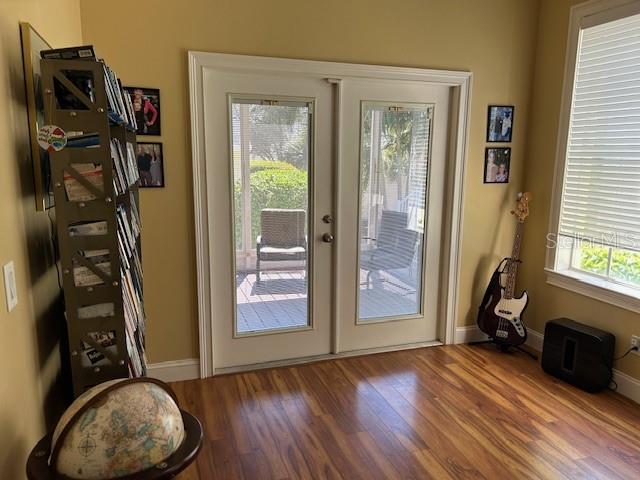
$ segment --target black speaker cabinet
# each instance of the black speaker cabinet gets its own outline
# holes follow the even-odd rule
[[[615,339],[613,334],[591,327],[587,326],[566,318],[561,318],[547,322],[545,329],[544,342],[542,356],[542,368],[547,373],[589,392],[596,392],[607,388],[611,381]]]

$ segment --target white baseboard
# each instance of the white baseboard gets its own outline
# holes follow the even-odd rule
[[[544,340],[544,335],[536,331],[527,328],[528,337],[526,343],[526,345],[530,347],[539,352],[543,352],[542,351]]]
[[[613,373],[613,379],[617,386],[617,392],[626,397],[640,404],[640,380],[637,379],[614,368]],[[468,343],[476,341],[480,341],[487,338],[486,335],[481,332],[477,326],[456,327],[456,334],[455,343]],[[542,352],[544,337],[542,333],[529,329],[526,345],[537,351]]]
[[[455,333],[455,344],[469,343],[474,342],[484,341],[490,339],[487,335],[480,331],[480,329],[475,325],[471,326],[457,327]]]
[[[617,392],[626,397],[636,402],[636,403],[640,403],[640,381],[637,379],[629,375],[614,369],[613,379],[617,385]]]
[[[171,382],[196,379],[200,378],[200,372],[199,359],[186,359],[174,361],[170,361],[148,364],[147,368],[149,377],[157,378],[165,382]]]

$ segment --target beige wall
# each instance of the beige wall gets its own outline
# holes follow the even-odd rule
[[[570,6],[581,2],[575,0],[545,0],[541,3],[539,32],[530,122],[524,187],[536,194],[527,226],[523,248],[523,265],[519,284],[530,291],[532,299],[526,317],[530,328],[542,333],[546,320],[565,316],[613,332],[617,337],[617,356],[628,348],[631,334],[640,334],[640,315],[548,284],[543,271],[546,251],[545,243],[549,222],[550,201],[556,151],[557,133],[564,70],[565,50],[568,28]],[[618,369],[640,379],[640,362],[636,356],[630,356],[619,362]]]
[[[339,1],[282,0],[277,2],[192,0],[183,3],[171,0],[109,1],[81,0],[81,15],[85,42],[94,44],[127,84],[161,88],[162,126],[165,159],[166,189],[142,190],[143,241],[149,358],[152,362],[198,357],[192,178],[188,94],[187,51],[192,50],[348,62],[470,70],[474,75],[473,101],[464,211],[463,270],[460,288],[459,323],[473,324],[475,307],[496,261],[510,251],[514,223],[506,216],[522,183],[524,148],[537,26],[537,0],[404,0],[396,2],[385,0]],[[491,103],[516,104],[511,181],[509,185],[482,185],[487,105]]]
[[[23,478],[27,454],[55,419],[59,412],[63,395],[57,378],[60,366],[58,340],[62,319],[58,305],[59,292],[50,253],[48,220],[43,212],[36,212],[31,172],[28,130],[19,27],[19,21],[30,22],[51,45],[63,46],[81,43],[79,0],[1,0],[0,5],[0,158],[0,266],[11,260],[15,261],[19,304],[10,314],[6,312],[3,288],[0,303],[0,445],[0,478],[10,480]]]

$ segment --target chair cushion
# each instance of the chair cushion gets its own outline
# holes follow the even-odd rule
[[[301,253],[306,253],[306,249],[303,247],[298,247],[284,248],[264,246],[260,250],[261,254],[275,254],[273,253],[282,254],[287,254],[291,255]]]
[[[259,251],[259,256],[260,260],[268,261],[293,260],[302,260],[306,259],[306,247],[297,247],[285,248],[262,246]]]

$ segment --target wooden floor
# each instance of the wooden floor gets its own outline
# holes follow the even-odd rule
[[[575,479],[640,479],[640,406],[610,392],[594,395],[577,390],[542,373],[537,363],[521,354],[499,354],[488,346],[446,346],[321,362],[302,366],[266,370],[172,384],[184,408],[199,416],[205,428],[205,444],[195,463],[178,478],[182,480],[335,478],[352,479],[396,478]]]

